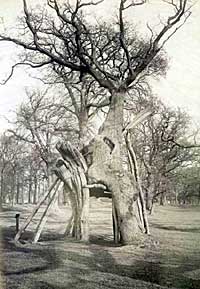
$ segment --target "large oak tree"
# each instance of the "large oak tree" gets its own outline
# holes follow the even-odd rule
[[[17,64],[13,66],[12,71],[8,78],[12,76],[15,67],[22,64],[37,68],[45,66],[61,69],[64,75],[69,76],[76,72],[79,76],[79,81],[88,76],[95,80],[99,86],[107,90],[110,96],[110,105],[104,124],[93,142],[93,161],[88,171],[84,169],[80,173],[87,172],[90,183],[101,184],[113,193],[113,205],[115,218],[116,242],[128,243],[133,241],[140,232],[138,208],[137,204],[138,194],[133,176],[127,172],[123,165],[124,148],[123,144],[124,116],[124,101],[126,97],[126,93],[133,89],[140,78],[153,73],[157,73],[166,64],[161,53],[164,45],[177,30],[183,25],[190,14],[188,0],[163,0],[163,5],[169,5],[171,14],[160,23],[160,31],[154,32],[149,25],[150,37],[144,41],[134,33],[131,25],[125,19],[125,13],[130,9],[137,9],[137,6],[147,5],[147,0],[119,0],[118,19],[115,23],[92,24],[88,21],[85,12],[88,7],[100,4],[103,0],[86,2],[80,0],[63,2],[55,0],[47,0],[47,9],[41,12],[34,13],[34,10],[28,10],[26,0],[23,0],[24,8],[24,29],[22,34],[17,37],[6,35],[0,35],[0,40],[12,42],[25,49],[24,58]],[[58,149],[67,162],[65,154],[71,151],[61,144]],[[79,168],[83,162],[78,162],[74,159],[73,165]],[[79,225],[83,221],[80,216]]]

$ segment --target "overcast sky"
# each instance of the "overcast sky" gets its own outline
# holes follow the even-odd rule
[[[166,50],[170,59],[170,66],[166,78],[153,83],[153,91],[161,98],[170,105],[182,107],[190,113],[195,122],[200,122],[200,0],[197,0],[192,15],[182,29],[178,31],[170,41],[166,44]],[[31,80],[23,69],[18,69],[11,80],[5,85],[0,87],[0,132],[7,127],[7,123],[3,116],[12,117],[12,113],[23,99],[25,98],[24,88],[33,85],[39,85],[39,83]],[[157,15],[162,1],[160,0],[149,1],[147,5],[133,10],[128,16],[138,22],[139,27],[147,23],[155,23],[155,19],[159,19]],[[14,27],[16,22],[15,18],[19,15],[22,8],[22,0],[0,0],[0,23],[1,27],[9,25]],[[11,64],[16,58],[16,47],[7,43],[0,43],[0,82],[5,78],[6,73],[9,73],[9,68]],[[116,0],[104,0],[105,4],[99,8],[99,13],[111,17],[115,15],[114,7],[120,1]],[[36,0],[27,1],[32,4],[37,2]],[[162,14],[165,11],[161,10]]]

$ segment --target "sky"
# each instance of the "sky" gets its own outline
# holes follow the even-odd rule
[[[166,77],[152,82],[153,92],[171,106],[178,106],[186,110],[192,117],[195,123],[200,124],[200,29],[200,0],[197,0],[195,5],[192,10],[192,14],[186,23],[168,42],[165,48],[169,58],[169,68]],[[17,106],[25,99],[25,88],[35,86],[41,85],[38,81],[34,81],[29,77],[24,69],[21,68],[16,70],[11,80],[5,85],[0,85],[0,133],[9,126],[6,118],[12,119]],[[158,21],[160,14],[168,12],[167,8],[160,10],[161,4],[163,5],[162,0],[149,0],[147,4],[129,11],[128,19],[137,22],[139,28],[146,27],[147,22],[155,26]],[[20,15],[22,8],[22,0],[0,0],[0,22],[1,30],[8,26],[15,28],[16,17]],[[10,44],[0,42],[0,83],[4,80],[5,76],[9,73],[11,65],[17,58],[16,47]],[[115,0],[104,0],[104,4],[98,7],[97,15],[102,15],[106,19],[115,17],[116,10],[114,9],[119,1]],[[37,2],[37,0],[28,0],[29,5]]]

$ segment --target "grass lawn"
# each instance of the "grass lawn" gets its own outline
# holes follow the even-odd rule
[[[2,244],[1,248],[0,289],[8,289],[71,289],[75,288],[92,289],[108,288],[113,289],[143,289],[166,288],[189,289],[200,289],[200,207],[181,208],[173,207],[156,207],[154,215],[150,217],[151,236],[145,237],[140,242],[127,246],[114,246],[112,239],[111,201],[99,200],[92,198],[90,214],[91,222],[91,243],[85,244],[68,239],[63,239],[62,235],[65,229],[66,221],[70,215],[70,209],[62,207],[59,211],[51,213],[39,244],[34,245],[28,242],[16,245],[12,240],[15,233],[15,213],[21,213],[21,223],[27,217],[33,206],[16,207],[12,209],[6,208],[0,214],[0,221]],[[37,222],[36,218],[24,238],[30,238]]]

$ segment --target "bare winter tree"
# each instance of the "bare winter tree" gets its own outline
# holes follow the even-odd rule
[[[190,121],[189,116],[184,112],[167,107],[159,101],[154,100],[154,104],[151,98],[152,107],[155,106],[154,110],[154,114],[149,117],[144,123],[139,125],[132,133],[132,141],[143,172],[143,180],[142,185],[145,192],[146,206],[149,211],[151,211],[153,202],[156,199],[160,199],[160,203],[163,204],[166,195],[170,190],[170,184],[171,174],[184,165],[193,160],[195,150],[197,149],[195,143],[190,139],[189,141]]]
[[[7,152],[9,152],[10,139],[4,135],[1,137],[0,148],[0,210],[2,207],[5,196],[5,191],[4,193],[5,187],[4,179],[5,175],[5,171],[8,166],[10,167],[10,163],[12,159],[13,155]]]
[[[190,204],[199,205],[200,203],[200,191],[199,174],[200,172],[198,164],[193,163],[193,165],[189,164],[191,165],[187,167],[181,167],[176,170],[172,177],[173,193],[169,196],[171,197],[171,201],[177,205],[183,204],[184,205],[189,203]]]
[[[80,150],[84,148],[90,141],[94,136],[97,130],[96,126],[98,114],[102,112],[102,109],[107,108],[110,103],[109,96],[105,89],[101,88],[96,82],[89,77],[84,77],[81,82],[77,76],[73,74],[73,77],[67,77],[63,71],[59,68],[51,67],[50,72],[48,71],[46,75],[40,80],[44,83],[55,88],[56,85],[58,91],[64,91],[63,96],[58,97],[61,99],[58,102],[52,101],[51,105],[52,109],[60,110],[65,114],[70,115],[71,119],[73,118],[75,123],[73,129],[74,134],[77,134],[76,141],[78,141],[78,146]],[[69,137],[69,127],[67,132],[63,127],[63,137]]]
[[[19,203],[24,201],[25,194],[24,185],[24,181],[27,170],[26,168],[27,164],[26,160],[27,158],[27,147],[22,145],[23,144],[12,137],[5,134],[1,135],[0,142],[0,192],[1,206],[6,203],[12,205],[15,203]]]
[[[14,123],[14,129],[7,131],[17,139],[28,144],[32,147],[32,151],[35,155],[37,157],[42,161],[44,173],[48,181],[51,174],[51,167],[54,162],[55,158],[55,145],[57,140],[62,137],[63,131],[71,137],[70,133],[72,129],[72,122],[70,122],[71,116],[67,115],[65,109],[61,106],[59,101],[55,101],[55,99],[46,92],[38,91],[27,91],[27,101],[21,104],[16,113],[16,119]],[[76,134],[75,127],[74,128],[74,135]]]
[[[78,72],[80,82],[87,75],[94,79],[98,84],[110,93],[110,104],[106,119],[103,126],[93,143],[93,161],[88,171],[84,169],[84,165],[78,152],[74,154],[69,149],[65,149],[61,146],[58,148],[65,159],[64,166],[69,165],[69,153],[77,169],[82,167],[81,174],[87,172],[90,182],[103,185],[113,193],[114,214],[116,222],[115,226],[116,232],[115,236],[116,242],[129,243],[134,240],[140,231],[137,202],[138,195],[132,175],[128,174],[122,164],[123,146],[123,133],[124,125],[123,121],[124,103],[127,92],[132,89],[139,78],[145,74],[157,73],[167,64],[162,56],[162,49],[164,45],[185,22],[190,15],[189,6],[189,1],[185,0],[169,1],[163,1],[163,5],[169,5],[172,14],[166,19],[162,21],[160,31],[154,32],[149,28],[151,35],[147,41],[140,40],[125,20],[125,12],[129,9],[137,9],[137,6],[146,5],[146,0],[137,1],[119,0],[119,6],[117,23],[109,24],[92,24],[88,22],[84,13],[86,8],[103,2],[103,0],[85,2],[78,0],[73,4],[69,1],[65,4],[60,4],[55,0],[47,0],[47,10],[42,13],[36,13],[30,11],[27,6],[26,0],[23,0],[24,6],[24,33],[16,38],[11,36],[0,34],[0,40],[12,42],[26,50],[24,60],[12,67],[10,78],[16,65],[26,65],[37,68],[44,66],[54,66],[62,68],[65,74],[70,76],[72,72]],[[80,236],[89,233],[83,230]]]

